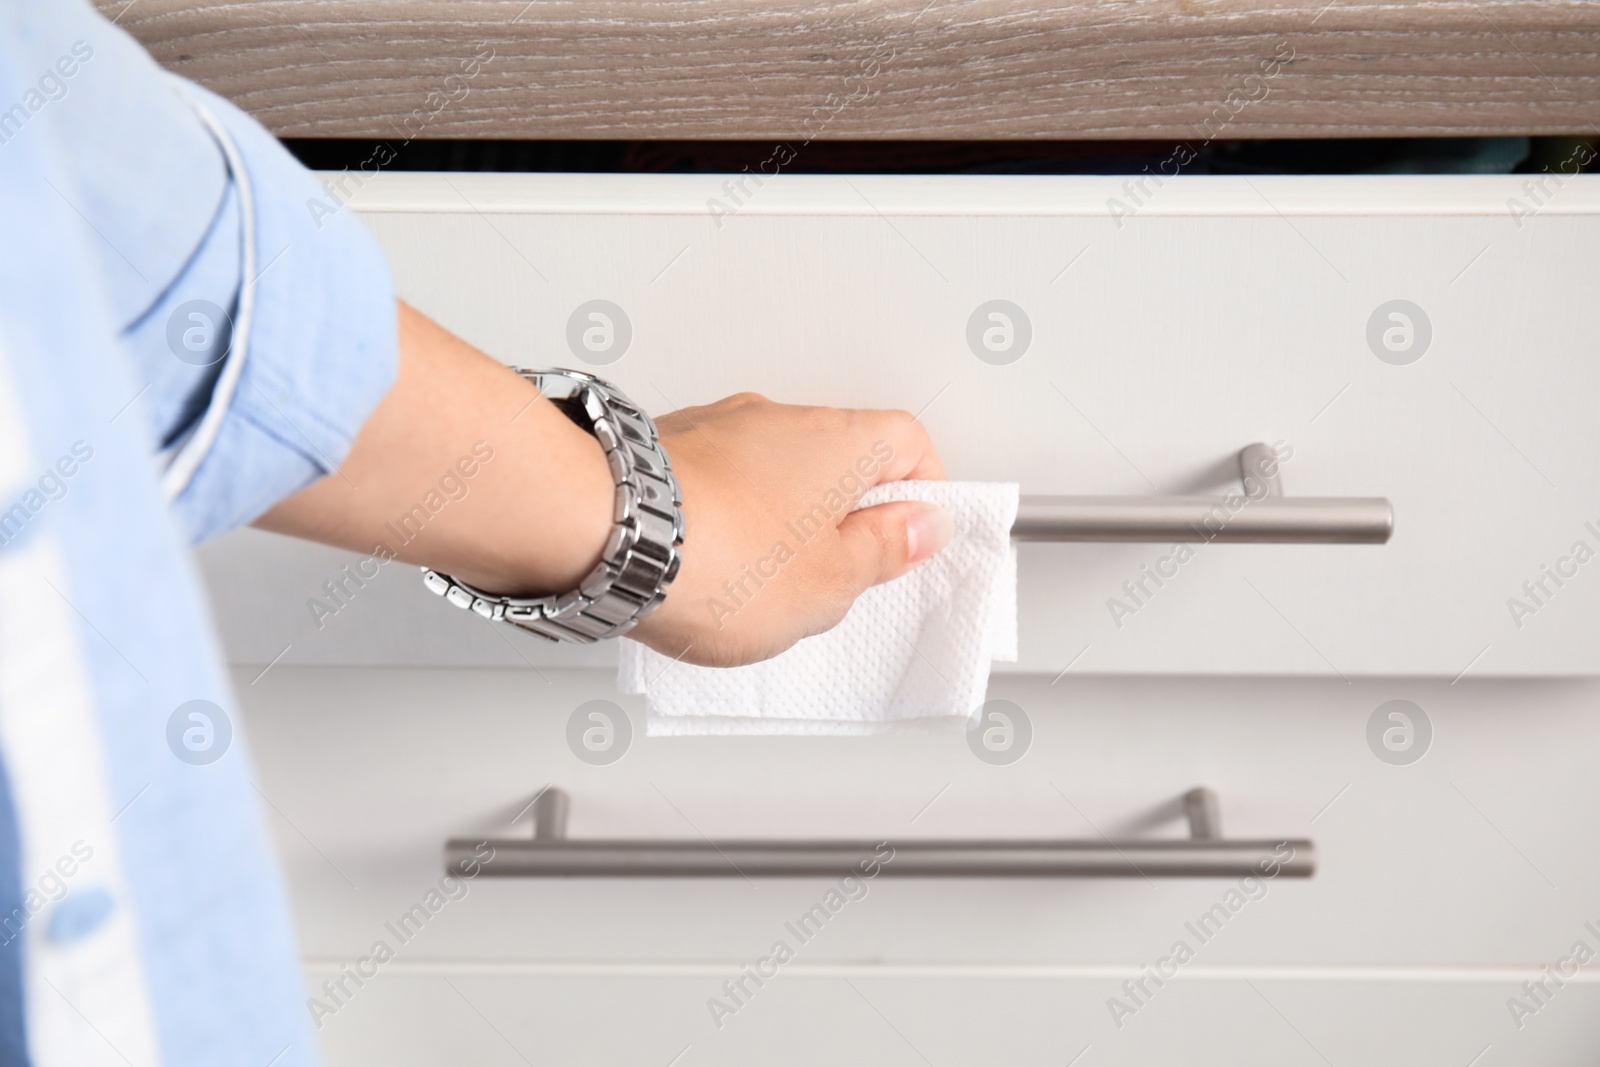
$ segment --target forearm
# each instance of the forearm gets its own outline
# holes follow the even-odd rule
[[[900,502],[852,510],[869,485],[908,478],[943,478],[942,465],[922,426],[907,412],[800,407],[743,394],[659,418],[661,441],[682,490],[685,536],[681,565],[663,604],[630,635],[687,662],[730,665],[773,656],[805,636],[833,627],[866,586],[891,580],[940,549],[952,535],[951,517],[932,505]],[[490,592],[517,595],[563,593],[574,589],[598,562],[612,526],[615,485],[598,439],[576,426],[525,379],[401,304],[399,377],[362,429],[340,469],[274,507],[255,523],[265,529],[426,565]],[[787,562],[731,622],[715,609],[731,582],[776,552]],[[798,516],[812,524],[803,541],[796,540],[790,523]]]
[[[506,593],[550,593],[572,589],[597,562],[611,523],[613,482],[598,442],[563,415],[526,380],[402,303],[399,307],[400,365],[396,382],[363,427],[340,470],[274,506],[254,524],[262,528],[364,552],[384,551],[404,561],[432,566],[479,587]]]

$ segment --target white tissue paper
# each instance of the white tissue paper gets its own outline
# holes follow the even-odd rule
[[[964,730],[984,702],[991,661],[1014,662],[1017,656],[1016,553],[1010,537],[1020,498],[1017,484],[904,481],[875,486],[866,493],[858,507],[911,499],[937,503],[953,515],[954,537],[941,552],[897,580],[865,590],[836,629],[803,640],[771,660],[739,668],[708,668],[676,662],[634,641],[621,641],[618,690],[647,696],[648,736],[757,734],[846,735]]]

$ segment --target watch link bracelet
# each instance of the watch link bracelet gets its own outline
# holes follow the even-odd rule
[[[574,422],[599,440],[616,484],[612,528],[600,561],[575,590],[557,596],[511,597],[483,591],[437,571],[422,568],[425,586],[451,603],[491,620],[506,622],[550,640],[589,643],[626,633],[658,607],[679,569],[684,533],[681,492],[653,421],[609,383],[586,373],[565,369],[533,370],[514,368]]]

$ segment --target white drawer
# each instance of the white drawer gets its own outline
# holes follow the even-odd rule
[[[1289,443],[1283,477],[1288,494],[1389,497],[1397,522],[1386,546],[1202,544],[1181,566],[1164,544],[1026,545],[1022,551],[1021,671],[1105,673],[1553,676],[1600,670],[1600,562],[1578,564],[1573,546],[1600,552],[1599,393],[1600,176],[1547,185],[1537,212],[1510,214],[1508,201],[1532,205],[1522,177],[1184,178],[1136,191],[1121,177],[783,177],[752,186],[737,213],[712,215],[707,200],[732,203],[724,175],[388,175],[369,179],[354,201],[389,252],[403,296],[508,363],[582,365],[567,343],[569,317],[598,298],[622,307],[632,329],[626,353],[600,369],[656,413],[747,389],[794,401],[920,409],[955,478],[1020,481],[1026,494],[1221,493],[1234,479],[1232,456],[1251,441]],[[348,556],[243,532],[202,552],[233,662],[513,665],[601,665],[610,652],[553,649],[440,608],[398,564],[319,630],[306,603]],[[968,344],[969,318],[994,298],[1022,307],[1032,329],[1027,353],[1006,366],[980,360]],[[1399,366],[1369,346],[1369,320],[1394,299],[1421,307],[1432,335],[1420,360]]]
[[[1536,677],[1592,673],[1600,661],[1600,562],[1556,584],[1543,576],[1581,539],[1600,549],[1596,425],[1600,188],[1572,180],[1520,226],[1505,210],[1523,179],[1200,179],[1169,182],[1120,225],[1105,212],[1122,179],[784,179],[719,223],[705,211],[720,177],[392,176],[369,180],[359,202],[391,256],[404,297],[507,362],[579,364],[565,337],[572,311],[595,298],[624,307],[633,335],[626,355],[602,369],[656,412],[748,388],[799,401],[922,408],[955,477],[1017,480],[1032,494],[1181,494],[1221,490],[1234,452],[1257,439],[1294,446],[1282,473],[1290,495],[1390,497],[1397,531],[1387,546],[1206,545],[1119,627],[1104,603],[1169,551],[1162,545],[1028,545],[1023,552],[1020,676],[997,677],[991,689],[1033,717],[1033,749],[1004,768],[975,760],[960,738],[647,739],[608,767],[581,763],[564,742],[567,717],[586,699],[614,699],[605,649],[552,649],[441,608],[408,568],[390,567],[318,630],[305,604],[350,556],[244,531],[201,555],[237,674],[292,893],[311,992],[359,958],[439,879],[446,837],[512,834],[511,817],[547,782],[572,793],[574,837],[972,838],[1174,834],[1162,807],[1195,784],[1216,788],[1229,836],[1313,838],[1320,861],[1315,878],[1274,883],[1120,1028],[1107,1005],[1229,888],[1218,880],[883,880],[720,1030],[706,1003],[825,889],[827,880],[481,880],[448,905],[319,1031],[333,1064],[371,1062],[813,1062],[1244,1063],[1586,1062],[1599,1042],[1600,963],[1586,967],[1519,1029],[1506,1004],[1581,939],[1600,948],[1600,862],[1578,843],[1596,837],[1597,682]],[[1014,364],[984,363],[967,346],[968,317],[989,299],[1012,300],[1031,320],[1032,347]],[[1391,698],[1415,700],[1433,722],[1426,758],[1395,767],[1369,749],[1368,717]],[[1433,335],[1425,356],[1405,366],[1378,359],[1365,336],[1374,309],[1396,298],[1424,307]],[[1518,628],[1505,601],[1540,579],[1548,587]],[[1079,678],[1078,674],[1326,675],[1306,678]]]
[[[1600,1044],[1600,960],[1580,968],[1519,1028],[1506,1003],[1582,942],[1600,949],[1600,860],[1588,843],[1600,832],[1598,683],[1301,679],[998,679],[993,690],[1033,717],[1033,747],[1008,767],[978,761],[959,737],[636,739],[618,763],[581,763],[564,741],[569,713],[589,698],[616,698],[603,672],[279,668],[250,686],[255,670],[237,672],[268,814],[288,871],[311,992],[387,942],[396,953],[325,1020],[319,1036],[333,1064],[483,1062],[665,1063],[692,1044],[691,1063],[837,1063],[851,1045],[867,1063],[1066,1063],[1090,1044],[1089,1063],[1282,1063],[1465,1064],[1492,1044],[1496,1063],[1583,1064]],[[802,946],[785,928],[838,879],[477,879],[401,944],[390,926],[439,884],[446,837],[527,833],[512,817],[548,782],[571,792],[573,837],[883,839],[1173,836],[1162,806],[1196,783],[1216,788],[1228,836],[1312,838],[1320,863],[1312,879],[1270,881],[1202,942],[1191,926],[1241,884],[1233,879],[879,879]],[[1394,697],[1415,701],[1433,721],[1432,745],[1419,762],[1391,766],[1367,747],[1370,712]],[[706,1003],[778,939],[793,941],[795,959],[719,1029]],[[1130,1017],[1113,1018],[1107,1002],[1183,939],[1195,954]]]

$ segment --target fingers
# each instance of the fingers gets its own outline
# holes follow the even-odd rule
[[[687,536],[680,572],[664,605],[635,631],[639,639],[685,661],[729,665],[770,657],[804,637],[835,626],[861,591],[901,576],[945,547],[954,534],[954,519],[941,508],[923,501],[895,501],[852,512],[869,486],[909,479],[944,479],[945,471],[926,429],[907,411],[850,409],[779,404],[754,394],[740,394],[663,416],[656,421],[682,487]],[[761,594],[736,601],[737,617],[709,610],[728,599],[729,580],[773,555],[775,543],[786,552],[782,577],[762,571]]]
[[[884,442],[892,452],[892,456],[880,466],[878,475],[873,484],[909,479],[920,480],[944,480],[946,476],[942,463],[930,436],[923,424],[908,412],[897,410],[863,410],[855,413],[863,422],[863,429],[874,442]]]
[[[901,500],[851,512],[838,526],[844,578],[855,592],[897,578],[936,553],[948,544],[954,534],[954,521],[947,511],[933,504]]]

